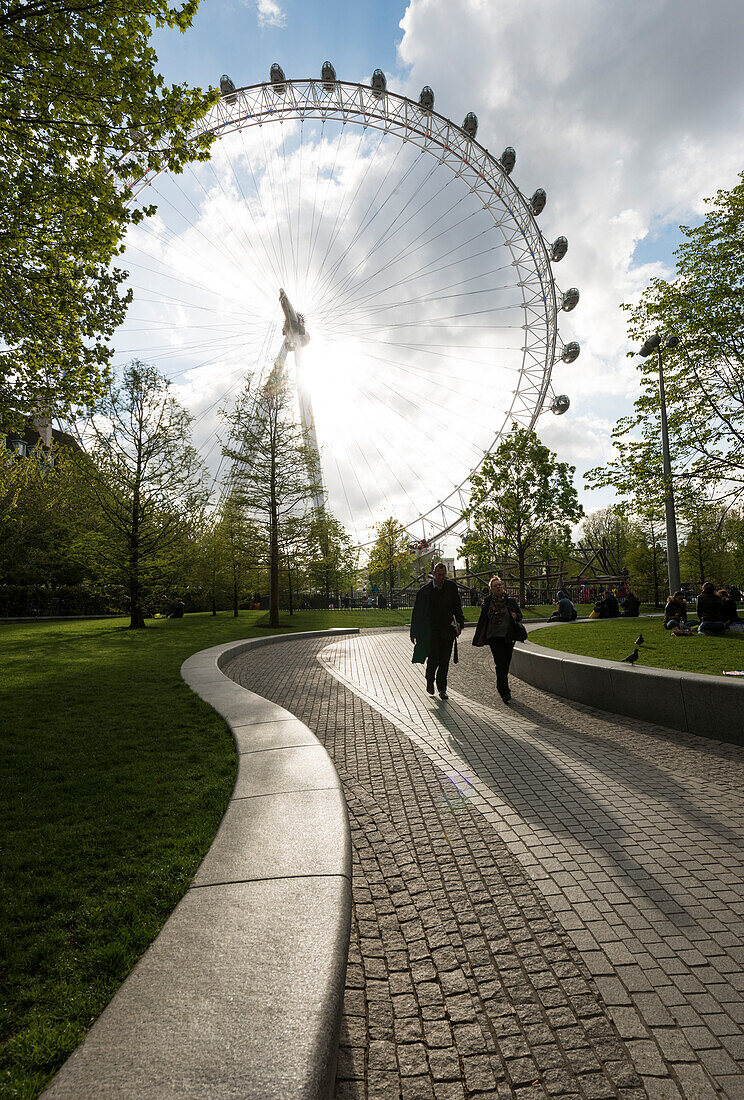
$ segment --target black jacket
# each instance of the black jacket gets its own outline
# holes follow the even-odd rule
[[[704,621],[723,622],[724,620],[722,601],[716,593],[701,592],[697,599],[697,614],[701,622]]]
[[[472,644],[476,646],[483,646],[487,644],[488,621],[488,613],[492,598],[490,594],[484,600]],[[517,635],[515,621],[511,616],[512,612],[516,614],[517,622],[521,622],[523,618],[522,612],[516,600],[507,596],[506,602],[507,612],[510,616],[510,627],[506,636],[506,641],[516,641]]]
[[[431,598],[433,590],[432,582],[428,582],[417,594],[412,613],[410,632],[411,641],[415,643],[413,662],[420,663],[425,660],[429,653],[431,632]],[[458,586],[454,581],[445,579],[443,597],[445,606],[444,615],[448,624],[454,618],[461,628],[465,625]],[[456,638],[456,630],[452,627],[452,638]]]

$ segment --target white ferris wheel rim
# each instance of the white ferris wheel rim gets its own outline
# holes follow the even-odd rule
[[[501,243],[511,253],[513,266],[526,273],[520,280],[523,313],[525,337],[518,382],[501,424],[479,460],[442,500],[400,527],[414,539],[432,543],[464,525],[463,512],[468,502],[467,485],[513,424],[532,430],[552,393],[552,368],[562,357],[555,352],[558,345],[558,296],[548,242],[540,229],[530,203],[498,159],[447,117],[395,92],[381,91],[359,83],[318,78],[286,79],[279,83],[266,82],[245,86],[222,96],[193,129],[192,138],[211,132],[217,138],[245,129],[294,119],[330,121],[377,129],[429,153],[455,174],[490,214],[494,206],[510,215],[514,237]],[[167,169],[159,167],[136,177],[129,183],[130,201],[135,199]],[[528,339],[539,326],[543,329],[541,337]]]

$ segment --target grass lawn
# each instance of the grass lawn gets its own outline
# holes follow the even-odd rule
[[[573,653],[609,660],[620,660],[633,651],[635,640],[641,633],[645,640],[639,651],[638,665],[716,675],[721,675],[724,670],[744,670],[744,633],[729,633],[719,638],[694,634],[690,637],[677,637],[664,629],[661,617],[653,619],[605,620],[546,627],[531,633],[530,639],[540,645]]]
[[[150,620],[146,631],[126,631],[121,620],[0,625],[0,727],[3,731],[2,795],[0,806],[0,1096],[10,1098],[35,1098],[72,1050],[155,936],[183,893],[212,840],[228,802],[238,766],[233,740],[225,723],[179,679],[182,660],[197,650],[237,638],[266,635],[264,612],[243,612],[237,620],[227,613],[189,616],[180,620]],[[282,617],[291,631],[317,629],[335,625],[385,626],[410,622],[410,612],[370,611],[353,612],[302,612]]]

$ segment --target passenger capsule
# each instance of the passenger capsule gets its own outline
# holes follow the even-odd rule
[[[370,86],[374,95],[379,98],[385,93],[387,84],[384,72],[380,69],[375,69],[372,75]]]
[[[465,117],[462,126],[463,131],[465,132],[470,139],[475,139],[478,127],[478,121],[477,117],[473,112],[469,112]]]
[[[530,201],[530,207],[534,215],[537,216],[542,212],[545,206],[547,197],[544,189],[538,188],[534,193]]]
[[[433,109],[434,105],[434,93],[430,86],[424,86],[420,94],[419,101],[419,105],[425,110],[429,111]]]
[[[564,394],[562,394],[555,397],[551,406],[551,411],[557,415],[562,415],[570,408],[570,400],[568,396]]]
[[[500,161],[503,168],[507,174],[511,174],[516,162],[516,153],[513,147],[509,146],[504,149]]]
[[[230,104],[234,103],[237,97],[235,85],[231,79],[227,74],[223,74],[220,79],[220,89],[222,97]]]
[[[321,79],[323,83],[323,89],[329,92],[332,91],[337,79],[335,69],[330,61],[325,61],[322,66],[321,71]]]
[[[285,93],[285,75],[283,70],[278,63],[272,63],[270,70],[270,79],[276,93],[282,95]]]
[[[553,243],[551,247],[551,260],[554,262],[559,262],[566,255],[568,248],[568,242],[566,236],[559,236]]]
[[[579,290],[573,286],[562,295],[561,310],[568,312],[574,309],[579,300]]]
[[[568,364],[574,362],[578,357],[580,353],[580,347],[579,343],[575,341],[571,341],[564,346],[562,351],[561,358],[563,362]]]

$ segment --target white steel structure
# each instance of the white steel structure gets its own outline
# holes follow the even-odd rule
[[[469,113],[461,127],[433,110],[433,92],[425,87],[418,102],[388,91],[378,69],[370,86],[339,81],[328,62],[320,79],[290,80],[274,65],[269,82],[238,89],[223,76],[222,98],[198,126],[218,137],[209,167],[192,166],[193,183],[178,194],[163,188],[159,169],[131,182],[132,201],[159,202],[158,216],[134,232],[126,258],[145,327],[141,345],[121,348],[121,355],[178,356],[179,341],[190,366],[176,374],[198,378],[197,347],[220,352],[226,363],[269,358],[269,316],[276,322],[278,289],[284,315],[282,361],[294,351],[302,422],[317,440],[310,395],[313,379],[303,380],[304,317],[314,338],[308,356],[325,335],[326,359],[337,364],[329,386],[337,402],[319,425],[326,480],[345,500],[360,542],[373,521],[388,516],[387,500],[396,498],[402,524],[415,540],[435,540],[460,525],[473,473],[513,423],[533,428],[541,411],[566,412],[569,398],[552,390],[552,371],[557,362],[571,363],[579,353],[579,344],[558,339],[558,314],[578,303],[578,290],[557,291],[552,268],[567,252],[566,238],[546,239],[536,223],[547,198],[540,188],[528,199],[511,178],[516,153],[509,147],[497,158],[476,140],[477,118]],[[348,430],[348,460],[340,444],[326,462],[327,424]],[[353,522],[363,497],[370,515],[360,524]],[[216,335],[186,342],[210,328]]]

